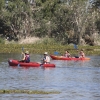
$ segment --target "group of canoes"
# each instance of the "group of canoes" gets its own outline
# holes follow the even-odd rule
[[[55,67],[55,64],[51,64],[50,62],[50,58],[52,58],[54,60],[90,60],[90,58],[85,57],[85,55],[83,51],[82,49],[79,53],[79,56],[76,56],[72,57],[70,53],[67,51],[66,50],[64,56],[52,55],[48,55],[48,52],[46,52],[43,54],[44,56],[42,60],[41,59],[41,63],[34,62],[30,62],[30,56],[29,51],[27,51],[24,53],[22,53],[23,57],[22,60],[18,61],[19,60],[15,60],[9,59],[8,62],[10,66],[20,66],[18,65],[23,66],[31,67],[29,66],[33,67],[37,67],[41,66],[48,67]]]

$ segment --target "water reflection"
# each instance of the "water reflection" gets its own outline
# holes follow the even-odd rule
[[[24,100],[45,100],[43,99],[50,100],[74,100],[100,100],[100,58],[99,56],[90,56],[91,60],[89,61],[62,61],[52,60],[52,63],[56,64],[56,67],[51,69],[45,69],[41,67],[37,68],[28,68],[28,69],[20,67],[9,67],[7,61],[10,58],[20,59],[20,54],[1,54],[0,61],[0,89],[19,89],[24,90],[22,89],[33,90],[54,91],[59,91],[62,93],[58,94],[50,94],[46,95],[38,94],[0,94],[0,96],[1,100]],[[32,54],[31,56],[31,60],[34,61],[39,62],[41,58],[41,55]]]

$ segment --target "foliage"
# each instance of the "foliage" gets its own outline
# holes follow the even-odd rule
[[[93,0],[92,2],[92,6],[97,9],[100,9],[99,6],[100,8],[100,0]]]
[[[17,90],[12,89],[14,90],[10,89],[8,90],[0,90],[0,94],[12,94],[12,93],[16,94],[14,93],[18,94],[22,93],[29,94],[60,94],[60,92],[58,91],[48,91],[50,92],[46,91],[34,90],[23,90],[15,89]]]
[[[64,44],[71,43],[71,42],[81,44],[81,39],[87,40],[85,38],[85,34],[88,34],[86,35],[91,36],[91,29],[95,30],[96,29],[96,25],[95,23],[96,19],[95,19],[94,15],[98,16],[96,12],[90,12],[87,0],[77,0],[79,1],[73,0],[70,1],[66,0],[62,1],[64,2],[59,2],[59,0],[52,1],[46,0],[48,1],[44,0],[42,3],[42,0],[40,0],[42,8],[37,15],[40,13],[42,14],[42,16],[40,20],[39,19],[40,17],[37,19],[41,22],[40,28],[41,29],[37,30],[41,32],[36,34],[38,34],[38,36],[45,36],[46,34],[50,37],[53,37],[59,41]],[[91,45],[93,45],[92,40],[91,43],[87,42],[89,41],[88,39],[86,43],[89,43]],[[40,21],[42,18],[45,19],[45,22]],[[94,17],[89,17],[92,16]],[[48,28],[47,26],[48,24]]]
[[[3,49],[0,49],[0,53],[21,53],[22,51],[22,46],[26,52],[27,49],[30,53],[41,54],[42,54],[46,51],[50,54],[54,54],[55,51],[57,51],[61,54],[63,55],[67,49],[72,55],[77,54],[77,50],[74,48],[73,44],[71,45],[63,45],[56,42],[53,42],[53,43],[49,41],[48,43],[47,41],[47,45],[45,42],[32,44],[7,44],[3,45],[5,44],[0,44],[0,47]],[[100,55],[100,46],[92,46],[86,45],[88,46],[82,46],[78,45],[78,50],[84,49],[85,54],[88,55]]]
[[[100,32],[100,19],[97,19],[96,23],[97,27],[97,28]]]
[[[17,40],[19,36],[19,38],[24,34],[22,33],[21,35],[20,32],[23,31],[27,32],[26,28],[27,30],[27,27],[31,26],[30,25],[30,20],[28,20],[31,15],[29,7],[29,4],[27,4],[24,2],[22,1],[24,0],[16,0],[12,1],[14,0],[9,0],[9,1],[6,8],[3,8],[6,10],[2,11],[3,15],[2,14],[1,20],[3,21],[4,25],[3,27],[1,24],[1,28],[2,26],[4,30],[5,27],[9,27],[9,30],[6,30],[6,32],[4,32],[3,36],[8,37],[10,38],[8,39],[12,39]],[[24,26],[26,23],[27,25],[26,27]],[[27,34],[24,33],[26,36]]]
[[[4,0],[0,0],[0,12],[4,6]]]
[[[1,12],[0,19],[0,36],[3,37],[7,38],[8,40],[12,40],[17,41],[22,38],[25,38],[29,36],[37,36],[41,38],[44,37],[54,38],[56,41],[60,41],[61,44],[69,44],[71,43],[80,44],[84,43],[81,41],[85,41],[83,42],[90,45],[95,45],[95,40],[93,37],[94,33],[98,34],[100,31],[99,25],[100,19],[99,7],[100,3],[99,0],[95,0],[91,2],[90,2],[87,0],[35,0],[33,4],[30,4],[29,0],[9,0],[5,2],[3,1],[5,0],[0,0],[0,14]]]
[[[0,44],[5,44],[5,42],[1,37],[0,40]]]

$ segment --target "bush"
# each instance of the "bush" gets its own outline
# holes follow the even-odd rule
[[[5,42],[3,38],[0,38],[0,44],[5,44]]]

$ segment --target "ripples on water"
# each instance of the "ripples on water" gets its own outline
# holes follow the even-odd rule
[[[43,99],[50,100],[100,100],[100,57],[98,56],[90,56],[91,60],[89,61],[62,61],[52,60],[51,62],[55,64],[56,64],[56,68],[49,69],[37,68],[29,68],[27,69],[19,67],[9,67],[7,62],[8,58],[13,58],[17,59],[20,58],[20,55],[16,54],[11,54],[13,55],[7,54],[1,54],[0,61],[0,89],[17,89],[24,90],[22,89],[30,90],[34,90],[53,91],[59,91],[62,93],[58,94],[50,94],[46,95],[40,94],[0,94],[0,100],[45,100]],[[33,61],[39,62],[41,58],[41,55],[32,55],[31,58],[32,62]]]

